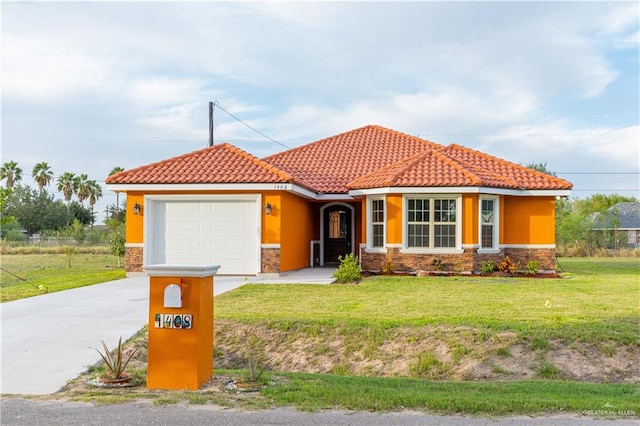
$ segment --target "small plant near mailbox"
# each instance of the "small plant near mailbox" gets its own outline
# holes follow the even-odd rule
[[[97,349],[96,350],[104,362],[107,372],[99,377],[99,381],[106,383],[111,383],[126,382],[131,378],[130,374],[125,372],[125,370],[132,358],[138,350],[138,348],[134,349],[125,359],[124,349],[122,343],[122,337],[120,337],[118,345],[112,353],[103,340],[101,342],[104,353]]]
[[[360,266],[358,262],[358,258],[353,255],[353,252],[344,256],[338,256],[340,263],[339,267],[333,275],[337,282],[342,283],[346,283],[355,282],[359,280],[361,276],[361,270]]]

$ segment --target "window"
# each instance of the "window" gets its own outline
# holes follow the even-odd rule
[[[329,239],[342,239],[346,238],[347,234],[347,215],[345,211],[339,211],[338,210],[329,212]]]
[[[371,247],[380,248],[384,247],[385,242],[384,231],[384,200],[380,199],[375,199],[371,201],[371,219],[372,227],[371,232],[372,238]]]
[[[480,249],[493,249],[497,248],[498,243],[497,230],[497,198],[480,198]]]
[[[406,243],[408,248],[455,248],[457,245],[457,225],[457,198],[409,198],[407,201],[407,224]]]

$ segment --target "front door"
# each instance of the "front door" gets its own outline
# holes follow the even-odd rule
[[[325,208],[323,217],[324,225],[324,263],[339,263],[338,256],[343,256],[352,252],[351,241],[351,225],[352,221],[350,209],[344,206],[337,205]]]

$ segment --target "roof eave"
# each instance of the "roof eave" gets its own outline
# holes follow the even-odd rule
[[[354,197],[370,195],[387,194],[424,194],[422,193],[433,194],[467,193],[474,194],[483,194],[521,196],[546,197],[569,197],[571,194],[571,190],[559,189],[539,190],[517,189],[487,187],[483,186],[465,187],[443,186],[441,187],[385,187],[361,189],[351,189],[348,194]]]

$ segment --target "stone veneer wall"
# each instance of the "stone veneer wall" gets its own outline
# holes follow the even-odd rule
[[[143,247],[125,247],[125,254],[124,259],[126,272],[143,272]]]
[[[261,273],[280,273],[280,248],[261,248]]]
[[[401,253],[399,248],[389,248],[386,253],[368,253],[364,249],[361,255],[361,265],[363,270],[380,271],[390,262],[392,270],[413,272],[422,271],[437,271],[438,267],[434,263],[434,258],[441,262],[442,271],[458,273],[480,273],[482,262],[493,261],[496,267],[508,255],[520,270],[525,270],[528,261],[539,261],[539,271],[555,272],[555,249],[527,249],[507,248],[503,249],[497,254],[478,254],[476,249],[465,249],[462,254],[413,254]]]

